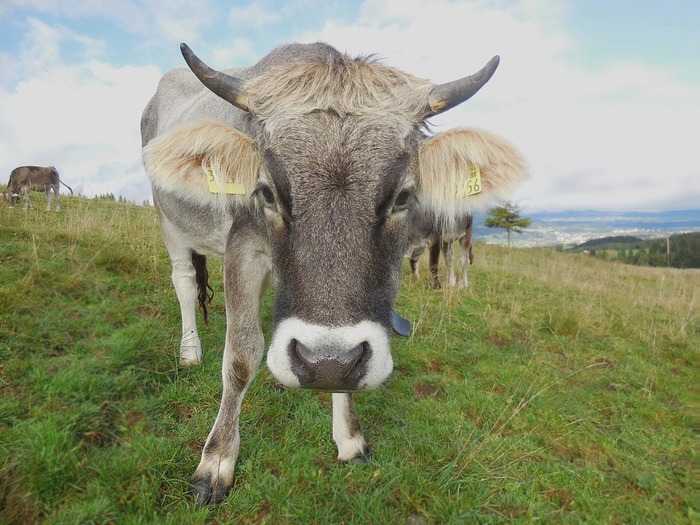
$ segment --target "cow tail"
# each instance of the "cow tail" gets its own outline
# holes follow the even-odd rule
[[[206,324],[208,324],[208,320],[207,303],[210,303],[214,294],[213,288],[209,285],[209,277],[206,262],[206,256],[193,252],[192,253],[192,262],[195,269],[195,275],[198,291],[198,301]]]
[[[468,256],[470,265],[474,263],[474,258],[472,246],[473,246],[472,240],[473,224],[473,215],[469,215],[467,219],[467,223],[465,231],[465,242],[469,242],[469,249]]]
[[[72,196],[74,194],[72,188],[59,179],[59,182],[69,190]]]

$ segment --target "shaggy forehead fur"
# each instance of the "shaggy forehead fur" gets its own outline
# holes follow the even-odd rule
[[[407,169],[410,157],[407,141],[411,129],[406,123],[366,116],[354,116],[343,118],[333,113],[317,112],[292,122],[286,121],[277,129],[274,137],[267,145],[270,175],[276,180],[283,176],[288,182],[293,198],[293,206],[303,202],[305,207],[318,200],[322,208],[338,206],[345,202],[353,202],[352,210],[346,210],[350,217],[367,214],[372,215],[381,202],[390,197],[397,187],[412,183],[411,174]]]
[[[277,66],[263,74],[245,81],[244,87],[251,112],[264,122],[277,117],[293,118],[316,111],[332,111],[341,116],[366,114],[383,115],[394,115],[412,122],[420,121],[425,116],[428,97],[434,85],[430,82],[381,64],[371,58],[353,58],[340,54],[307,56],[300,60]]]

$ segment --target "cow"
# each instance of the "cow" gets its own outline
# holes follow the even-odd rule
[[[273,329],[265,363],[273,377],[282,385],[332,392],[333,436],[340,462],[366,462],[371,453],[362,433],[351,393],[380,386],[393,370],[390,340],[394,304],[407,245],[408,226],[418,199],[448,222],[505,197],[526,174],[525,160],[511,144],[489,132],[460,127],[431,136],[426,119],[460,104],[477,92],[492,76],[500,58],[494,57],[477,73],[446,84],[435,84],[387,66],[372,57],[351,57],[324,43],[283,45],[250,67],[218,71],[203,63],[185,43],[180,48],[188,67],[166,71],[141,117],[143,166],[150,180],[163,235],[172,265],[172,279],[182,314],[181,365],[200,363],[202,351],[195,320],[195,303],[206,301],[206,256],[223,256],[226,330],[222,369],[223,389],[218,413],[190,482],[197,504],[218,504],[231,489],[240,442],[239,419],[243,398],[263,359],[264,343],[259,310],[261,293],[269,284],[275,287]],[[481,192],[467,197],[465,175],[471,164],[481,169]]]
[[[468,266],[473,263],[472,234],[473,217],[469,214],[458,218],[448,227],[430,210],[419,206],[414,214],[409,233],[409,246],[407,254],[414,278],[419,278],[419,257],[428,247],[429,257],[429,266],[433,288],[439,290],[441,285],[438,273],[439,258],[441,250],[445,261],[447,272],[447,285],[454,288],[457,284],[454,266],[453,243],[459,242],[460,248],[460,266],[461,270],[459,284],[459,288],[467,288],[469,283],[467,274]]]
[[[22,166],[16,168],[11,172],[6,193],[6,198],[11,208],[24,196],[24,210],[33,208],[30,198],[30,191],[45,191],[47,199],[47,205],[46,210],[50,212],[51,206],[51,192],[52,190],[55,198],[55,211],[60,211],[59,193],[61,184],[68,188],[72,195],[73,191],[70,187],[61,181],[57,169],[53,166],[44,167],[36,166]]]

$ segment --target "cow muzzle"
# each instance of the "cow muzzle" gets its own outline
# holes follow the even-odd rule
[[[393,363],[390,351],[388,330],[377,323],[366,321],[351,326],[331,327],[307,323],[295,318],[283,320],[275,331],[268,351],[267,364],[273,376],[285,386],[340,392],[354,391],[376,387],[386,379],[393,369]]]
[[[366,365],[371,355],[371,350],[366,342],[345,350],[339,350],[329,351],[323,348],[319,349],[311,349],[299,341],[293,340],[288,351],[292,370],[297,377],[301,387],[335,391],[342,390],[355,390],[366,372]]]

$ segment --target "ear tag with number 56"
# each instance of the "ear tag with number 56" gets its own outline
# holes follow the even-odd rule
[[[478,166],[470,163],[469,168],[469,176],[466,183],[458,193],[458,197],[466,197],[472,195],[479,194],[482,190],[481,175],[480,170]]]

